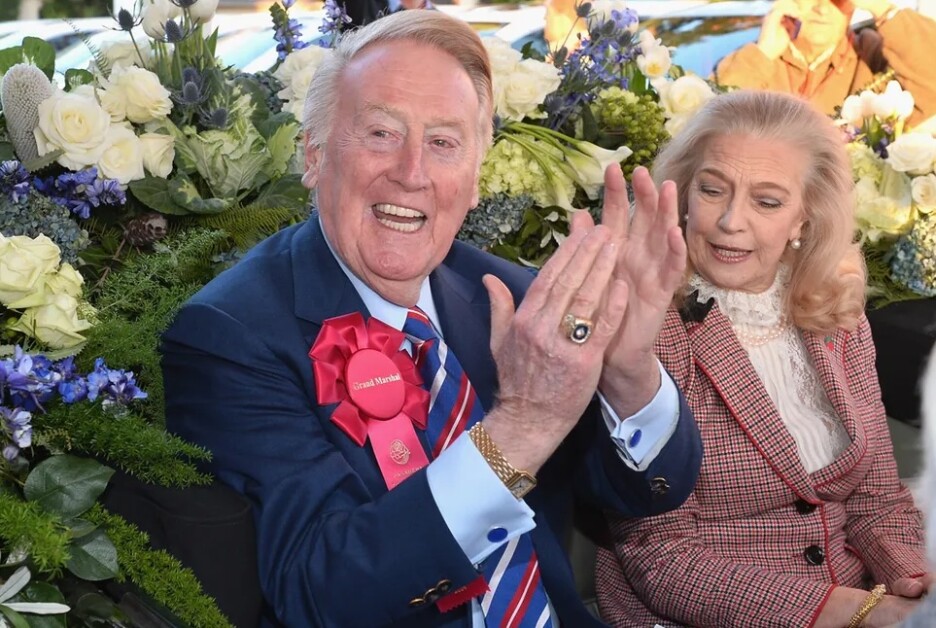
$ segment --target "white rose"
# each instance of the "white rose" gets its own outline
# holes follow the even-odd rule
[[[877,95],[873,102],[873,113],[883,120],[890,118],[904,119],[912,115],[914,104],[912,93],[903,90],[897,81],[890,81],[882,94]]]
[[[677,114],[670,117],[665,121],[664,126],[670,137],[674,137],[681,132],[691,118],[691,114],[685,113],[687,114]]]
[[[875,243],[883,235],[896,235],[906,232],[912,224],[913,213],[912,206],[911,185],[907,176],[890,168],[885,168],[880,185],[876,185],[873,179],[864,177],[855,184],[856,213],[855,218],[868,239]]]
[[[76,298],[81,296],[84,280],[80,273],[70,264],[66,262],[61,265],[57,273],[47,276],[46,281],[46,285],[50,292],[54,294],[67,294]]]
[[[702,79],[697,76],[689,74],[681,77],[672,82],[661,85],[660,96],[660,103],[663,107],[667,117],[674,117],[680,114],[689,114],[694,112],[715,95],[709,85]]]
[[[522,55],[511,47],[510,44],[496,37],[487,37],[482,40],[488,53],[492,74],[493,108],[495,112],[501,113],[507,109],[506,92],[515,71],[522,60]]]
[[[310,87],[310,86],[318,67],[310,66],[301,69],[293,73],[290,84],[285,89],[280,92],[281,99],[297,103],[303,107]]]
[[[900,172],[907,172],[911,174],[925,174],[933,170],[933,163],[936,158],[936,139],[927,134],[910,132],[903,134],[887,147],[888,156],[887,163],[896,170]]]
[[[59,157],[58,163],[66,168],[76,171],[97,162],[101,154],[103,139],[111,121],[110,115],[93,99],[81,94],[75,94],[58,91],[40,104],[38,109],[39,119],[38,126],[34,133],[40,155],[60,149],[65,153]]]
[[[332,50],[312,45],[290,53],[273,75],[284,84],[285,88],[278,93],[283,100],[304,99],[306,95],[304,91],[300,94],[291,88],[293,81],[293,75],[300,71],[314,73],[320,64],[331,54]]]
[[[90,328],[91,323],[78,317],[78,302],[73,296],[66,294],[52,295],[46,304],[28,309],[12,328],[28,335],[34,337],[54,349],[70,348],[79,344],[86,339],[79,333]]]
[[[168,20],[179,18],[182,14],[182,9],[168,0],[144,0],[142,27],[145,33],[150,37],[154,39],[162,39],[165,34],[165,24]]]
[[[669,48],[662,46],[656,46],[645,50],[645,53],[638,56],[636,61],[639,69],[645,76],[651,79],[659,78],[665,76],[672,65]]]
[[[131,181],[145,177],[143,161],[143,146],[140,140],[131,129],[117,125],[112,125],[108,130],[105,139],[105,147],[98,165],[99,172],[104,177],[117,180],[120,184],[125,185]]]
[[[102,105],[110,112],[114,122],[122,120],[118,115],[123,112],[127,119],[134,123],[140,124],[165,118],[171,112],[172,104],[169,91],[161,83],[157,75],[149,70],[134,66],[116,66],[112,71],[105,84],[101,99]]]
[[[527,115],[532,114],[543,102],[548,94],[558,88],[560,81],[560,70],[552,65],[531,59],[527,59],[518,64],[504,90],[502,108],[496,111],[503,119],[520,121]]]
[[[43,281],[46,275],[55,271],[60,261],[60,249],[53,241],[43,234],[33,238],[18,236],[7,238],[0,234],[0,303],[10,305],[33,295],[43,287]]]
[[[650,31],[645,29],[640,32],[638,36],[638,43],[641,51],[646,52],[654,48],[662,45],[662,40],[655,37],[655,35]]]
[[[118,41],[109,41],[101,45],[101,52],[112,69],[118,66],[128,66],[135,65],[143,67],[149,67],[152,63],[154,54],[151,46],[148,40],[146,41],[138,41],[139,49],[132,42]]]
[[[196,23],[205,23],[211,21],[214,16],[220,0],[196,0],[194,4],[189,9],[189,15]]]
[[[138,136],[142,146],[144,167],[153,176],[165,178],[171,173],[175,154],[174,145],[174,140],[173,136],[157,133],[144,133]]]
[[[932,172],[927,174],[913,178],[911,183],[912,197],[918,208],[921,212],[928,213],[932,212],[936,205],[936,176]]]

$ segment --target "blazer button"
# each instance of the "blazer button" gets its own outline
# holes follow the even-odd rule
[[[650,490],[653,495],[658,496],[662,496],[666,494],[671,487],[665,477],[655,477],[649,480]]]
[[[818,506],[803,499],[799,499],[794,504],[796,509],[798,513],[802,515],[806,515],[810,514],[815,511]]]
[[[419,608],[423,606],[427,603],[426,599],[420,597],[411,599],[408,605],[412,608]]]
[[[825,557],[824,552],[819,546],[811,545],[805,549],[804,554],[806,560],[810,565],[817,566],[822,565]]]
[[[448,592],[451,588],[451,581],[448,579],[443,579],[436,585],[435,589],[439,592],[444,594]]]

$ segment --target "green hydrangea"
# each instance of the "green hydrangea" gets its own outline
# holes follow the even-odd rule
[[[883,175],[884,161],[869,147],[861,142],[857,141],[848,143],[846,147],[851,163],[854,180],[857,181],[863,178],[873,180],[876,185],[880,185]]]
[[[514,197],[526,194],[532,197],[537,205],[544,207],[556,205],[571,208],[570,203],[575,193],[575,185],[571,178],[562,171],[552,170],[547,174],[539,160],[521,145],[506,136],[499,140],[488,152],[481,166],[479,189],[481,197],[489,197],[501,194]],[[531,143],[544,153],[553,150],[543,142],[530,139]]]
[[[591,105],[591,111],[598,126],[600,140],[599,145],[606,147],[627,145],[634,152],[622,165],[625,175],[629,176],[638,165],[649,166],[664,143],[670,138],[665,128],[665,117],[663,108],[654,100],[654,96],[650,93],[639,95],[616,86],[601,90]]]

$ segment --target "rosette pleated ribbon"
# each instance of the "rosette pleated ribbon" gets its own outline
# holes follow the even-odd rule
[[[369,440],[385,483],[390,490],[411,475],[428,464],[428,458],[415,430],[426,428],[429,394],[422,386],[423,380],[411,356],[401,348],[405,339],[403,333],[372,317],[366,322],[359,312],[326,319],[309,353],[313,366],[317,400],[320,405],[337,404],[330,420],[360,447]]]

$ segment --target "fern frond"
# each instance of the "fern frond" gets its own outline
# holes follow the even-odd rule
[[[283,226],[302,219],[307,209],[303,208],[276,207],[264,208],[249,205],[242,207],[236,207],[216,215],[203,215],[192,218],[195,223],[208,228],[226,231],[239,249],[244,249],[254,244],[265,237],[279,231]]]

